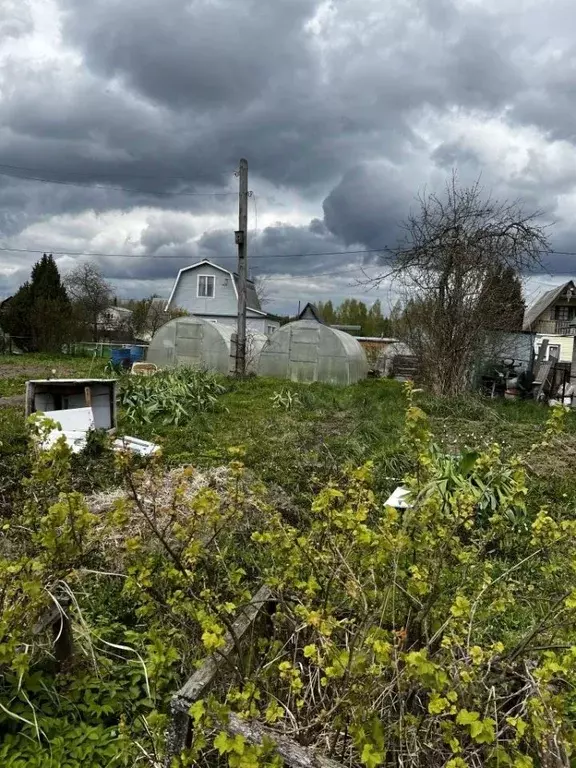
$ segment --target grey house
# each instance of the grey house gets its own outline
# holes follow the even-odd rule
[[[181,308],[196,316],[211,322],[236,327],[238,314],[238,276],[206,259],[180,270],[165,308]],[[262,310],[253,281],[247,281],[247,330],[271,335],[279,326],[279,322]]]

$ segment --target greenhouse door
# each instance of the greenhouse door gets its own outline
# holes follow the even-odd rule
[[[202,362],[202,347],[204,327],[200,324],[180,322],[176,326],[176,337],[175,342],[176,364],[183,365],[200,366]]]
[[[292,329],[290,339],[290,350],[289,354],[290,362],[290,377],[292,381],[312,382],[317,380],[318,351],[318,345],[320,341],[320,336],[319,329]]]

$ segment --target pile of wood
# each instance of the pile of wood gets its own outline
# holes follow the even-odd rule
[[[405,355],[397,355],[393,358],[392,367],[392,377],[396,379],[406,380],[407,379],[413,380],[418,377],[419,367],[417,356]]]

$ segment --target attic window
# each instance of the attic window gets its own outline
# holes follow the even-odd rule
[[[212,275],[198,275],[198,281],[197,296],[205,298],[213,298],[215,294],[215,277]]]

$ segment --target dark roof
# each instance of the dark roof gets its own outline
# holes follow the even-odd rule
[[[311,303],[307,303],[298,316],[298,320],[303,319],[307,311],[309,311],[317,322],[324,324],[324,320],[321,315],[316,306]]]
[[[567,290],[571,286],[576,290],[573,281],[571,280],[546,292],[533,303],[525,312],[523,324],[523,330],[530,331],[535,323],[543,312]]]
[[[260,304],[260,301],[257,294],[255,284],[252,280],[247,279],[246,283],[247,285],[247,294],[246,298],[247,302],[247,307],[259,311],[263,311]],[[239,278],[237,273],[234,273],[233,277],[234,277],[236,288],[238,288],[238,284]]]

